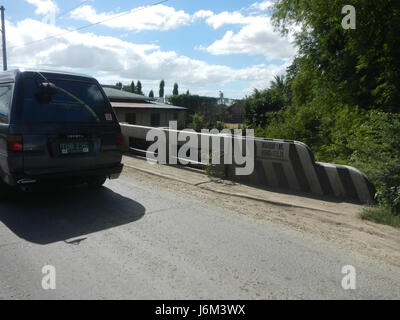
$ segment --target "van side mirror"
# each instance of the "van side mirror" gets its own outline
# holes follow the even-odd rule
[[[55,85],[50,82],[40,83],[37,93],[36,92],[35,96],[37,100],[40,104],[47,104],[51,103],[52,99],[52,95],[53,96],[57,94],[57,89]]]

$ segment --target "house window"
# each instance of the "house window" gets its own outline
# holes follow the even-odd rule
[[[160,121],[161,123],[160,118],[161,118],[159,113],[153,113],[155,114],[151,114],[151,126],[155,127],[159,127],[160,125]]]
[[[127,113],[126,116],[126,121],[127,123],[132,125],[136,125],[137,121],[136,123],[136,114],[134,113]]]

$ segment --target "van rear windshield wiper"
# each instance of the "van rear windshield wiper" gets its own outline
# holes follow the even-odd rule
[[[98,121],[100,121],[99,117],[98,116],[92,109],[92,108],[83,101],[68,91],[50,82],[43,74],[38,71],[35,71],[50,85],[48,86],[52,86],[56,89],[59,90],[73,99],[78,102],[81,106],[85,107],[93,117]]]

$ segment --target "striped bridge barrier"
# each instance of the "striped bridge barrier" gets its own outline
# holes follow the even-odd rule
[[[227,176],[231,179],[246,183],[255,184],[292,191],[307,193],[319,196],[330,196],[343,199],[351,200],[365,204],[374,202],[375,188],[365,174],[353,167],[347,166],[316,162],[313,154],[310,148],[301,142],[285,140],[267,139],[255,139],[255,169],[252,175],[236,177],[234,171],[235,165],[229,166],[226,172]]]
[[[255,163],[254,172],[247,176],[236,176],[235,171],[239,164],[225,165],[222,169],[227,177],[238,182],[275,188],[283,190],[305,193],[320,196],[327,196],[354,201],[365,204],[374,202],[375,188],[365,174],[353,167],[316,162],[311,149],[306,145],[297,141],[255,138]],[[130,148],[136,151],[145,151],[147,133],[155,128],[121,124],[126,150]],[[192,133],[198,137],[199,144],[197,149],[201,148],[200,143],[202,139],[210,139],[210,144],[216,136],[197,133]],[[222,154],[225,149],[224,134],[219,136]],[[179,131],[167,129],[157,129],[166,133],[167,139],[170,132],[179,133]],[[233,139],[239,139],[246,144],[246,138],[233,137]],[[178,142],[178,146],[184,144],[184,142]],[[196,165],[201,164],[200,158]],[[231,153],[234,148],[230,147]],[[140,147],[134,145],[139,143]]]

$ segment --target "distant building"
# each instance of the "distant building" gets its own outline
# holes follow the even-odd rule
[[[170,121],[178,121],[178,129],[185,129],[185,113],[187,109],[185,108],[169,105],[157,102],[155,99],[140,95],[120,90],[119,87],[102,85],[104,90],[109,99],[119,121],[120,122],[135,125],[155,127],[168,127]]]
[[[222,91],[220,91],[219,96],[218,104],[223,105],[225,105],[225,101],[224,94]]]

